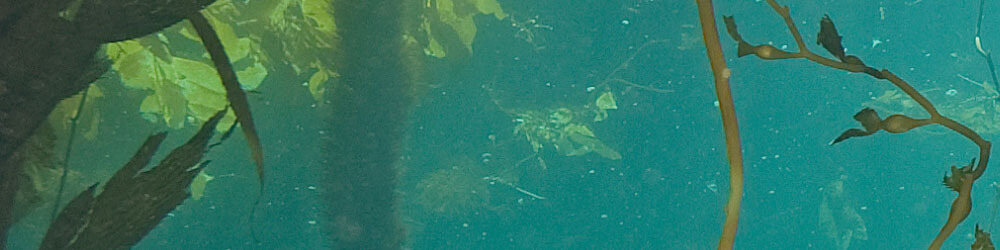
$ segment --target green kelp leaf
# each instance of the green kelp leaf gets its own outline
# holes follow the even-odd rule
[[[187,111],[186,110],[187,103],[183,95],[180,87],[172,83],[166,83],[153,90],[154,92],[143,100],[139,108],[143,115],[146,119],[154,122],[159,119],[155,117],[162,117],[166,125],[171,128],[178,129],[183,127]]]
[[[109,44],[106,48],[106,53],[114,62],[111,67],[118,72],[125,86],[133,88],[144,89],[153,89],[152,85],[156,80],[157,75],[154,67],[157,62],[152,53],[146,49],[136,41],[131,40]]]
[[[252,65],[237,72],[237,75],[240,80],[241,85],[243,89],[256,89],[261,84],[268,74],[267,70],[261,63],[257,62]]]
[[[622,156],[618,152],[611,148],[595,137],[581,134],[572,134],[568,135],[571,140],[582,145],[590,150],[590,151],[595,152],[603,157],[613,160],[619,160]]]
[[[591,152],[588,147],[576,147],[573,142],[566,137],[562,137],[557,139],[553,141],[553,145],[556,149],[559,154],[566,156],[576,156],[585,154]]]
[[[559,108],[552,112],[549,116],[549,121],[557,125],[563,125],[567,124],[572,121],[574,116],[573,111],[567,108]]]
[[[428,38],[428,43],[424,49],[424,54],[438,58],[442,58],[447,55],[446,51],[444,47],[441,43],[437,41],[436,36],[434,36],[432,30],[430,22],[431,21],[424,19],[421,25],[423,30],[425,30]]]
[[[492,14],[499,20],[507,17],[507,13],[504,13],[499,3],[495,0],[437,0],[433,10],[437,13],[429,16],[436,16],[438,20],[450,26],[457,35],[462,44],[464,44],[468,52],[472,53],[472,45],[477,29],[474,20],[474,16],[482,14]],[[429,25],[424,29],[428,30],[428,34],[430,43],[438,43],[439,46],[441,42],[434,40],[446,38],[433,36],[437,32],[430,32]],[[443,52],[439,57],[444,57]],[[434,52],[433,47],[429,51]]]
[[[248,38],[241,38],[237,36],[232,26],[225,22],[218,20],[217,18],[207,13],[203,13],[210,22],[224,47],[224,49],[229,58],[233,62],[238,61],[248,56],[251,49],[251,40]],[[185,37],[202,44],[200,37],[193,31],[193,27],[189,23],[179,32]],[[204,53],[204,58],[208,58],[208,54]]]
[[[595,136],[593,132],[586,125],[577,123],[573,123],[575,124],[570,124],[566,125],[563,129],[563,133],[567,135],[575,134],[579,134],[588,136],[593,137]]]
[[[82,112],[77,121],[78,131],[83,131],[83,137],[89,140],[95,139],[99,130],[100,114],[100,110],[96,104],[104,96],[102,91],[98,84],[93,83],[88,86],[86,100],[83,107],[81,111],[80,106],[83,92],[77,94],[62,100],[55,107],[49,114],[48,119],[56,134],[62,138],[70,134],[73,118],[77,116],[78,111]]]
[[[610,92],[605,92],[599,96],[595,103],[599,109],[606,110],[611,109],[615,109],[619,108],[617,107],[615,99],[612,93],[609,91]]]
[[[583,152],[579,154],[593,152],[597,153],[603,157],[613,160],[621,159],[621,154],[609,147],[597,138],[591,130],[586,125],[580,124],[570,124],[563,129],[564,135],[573,142],[580,145],[582,145],[575,150]]]
[[[178,82],[183,85],[183,97],[188,100],[187,109],[189,114],[198,122],[206,120],[220,110],[224,109],[229,103],[224,89],[214,67],[206,63],[180,58],[175,58],[173,65],[182,79]],[[218,124],[216,129],[223,131],[229,128],[235,120],[235,114],[229,109]]]
[[[612,109],[617,109],[616,101],[612,93],[610,92],[605,92],[600,95],[595,102],[598,109],[598,112],[593,121],[602,121],[606,119],[608,115],[607,110]]]
[[[329,78],[329,74],[326,70],[321,68],[310,77],[308,83],[308,87],[309,91],[312,96],[317,102],[321,102],[324,93],[326,89],[325,85]]]
[[[330,0],[301,0],[300,6],[303,16],[314,22],[313,27],[317,30],[329,34],[333,34],[336,30],[336,26],[333,15],[334,13],[333,6]]]
[[[207,184],[211,181],[215,179],[214,177],[206,173],[203,169],[192,181],[189,187],[191,193],[191,197],[195,200],[200,200],[201,197],[203,197]]]
[[[436,3],[436,8],[439,20],[452,28],[457,35],[459,39],[466,47],[470,52],[472,49],[471,45],[472,43],[477,29],[471,15],[462,14],[458,14],[455,9],[455,2],[451,0],[438,0]]]
[[[502,9],[499,3],[495,0],[471,0],[480,14],[493,14],[498,20],[502,20],[508,16]]]

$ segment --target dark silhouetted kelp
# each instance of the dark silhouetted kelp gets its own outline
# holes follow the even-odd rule
[[[85,2],[61,0],[40,2],[30,2],[15,0],[0,0],[0,246],[4,246],[15,192],[17,188],[17,169],[11,166],[8,159],[48,116],[59,101],[78,93],[90,83],[75,81],[86,76],[90,68],[95,66],[95,57],[102,43],[140,37],[160,30],[183,20],[189,15],[215,1],[213,0],[185,0],[141,2],[126,0],[89,1]]]
[[[219,74],[222,83],[226,91],[227,100],[230,102],[230,106],[235,114],[249,145],[252,158],[255,164],[259,182],[262,190],[264,181],[263,156],[262,147],[260,143],[259,137],[256,131],[246,94],[241,87],[236,74],[226,54],[223,46],[218,36],[206,18],[200,13],[195,13],[189,17],[189,20],[202,40],[204,45],[210,56]]]
[[[226,92],[226,96],[236,117],[236,121],[240,124],[251,152],[251,157],[255,164],[259,187],[257,196],[252,206],[250,217],[252,221],[264,192],[264,172],[262,147],[257,133],[248,101],[231,63],[217,34],[205,16],[200,13],[195,13],[189,16],[189,20],[195,29],[212,60]],[[257,241],[255,224],[251,224],[252,237]],[[223,135],[228,138],[232,128]]]
[[[140,172],[149,162],[166,135],[162,133],[150,136],[128,163],[127,163],[110,178],[100,194],[94,197],[96,185],[81,193],[66,206],[49,228],[40,249],[122,249],[129,248],[138,242],[150,231],[170,212],[190,196],[187,188],[193,179],[205,165],[197,166],[207,149],[207,143],[214,133],[216,125],[225,112],[219,112],[203,124],[200,130],[183,145],[175,149],[155,167],[145,172]]]

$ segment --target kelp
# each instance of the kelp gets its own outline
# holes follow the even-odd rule
[[[422,207],[437,214],[452,216],[466,216],[488,205],[490,201],[490,192],[486,181],[482,177],[485,172],[482,166],[467,158],[460,158],[452,164],[443,165],[437,170],[422,178],[416,186],[417,191],[416,201]]]
[[[92,83],[87,89],[86,99],[82,108],[80,106],[83,97],[82,93],[60,101],[49,115],[48,122],[52,127],[57,137],[63,138],[70,134],[70,129],[73,122],[73,118],[78,116],[78,112],[80,113],[77,127],[82,132],[83,138],[90,140],[95,139],[99,131],[101,116],[100,109],[94,104],[104,96],[103,92],[98,84]]]
[[[585,121],[580,121],[578,113],[568,108],[557,108],[550,110],[542,111],[530,110],[519,112],[513,112],[515,119],[514,135],[523,136],[528,142],[534,152],[540,152],[543,148],[552,147],[560,154],[566,156],[578,156],[590,153],[596,153],[601,156],[613,160],[621,159],[620,153],[608,146],[596,137]],[[609,103],[604,103],[605,110],[610,108]]]
[[[251,155],[256,167],[260,188],[263,189],[264,183],[263,154],[258,134],[257,134],[246,95],[240,85],[238,78],[216,33],[205,17],[199,13],[195,13],[188,18],[201,38],[206,49],[209,53],[225,88],[226,95],[232,109],[235,114],[249,145],[251,151]]]
[[[203,196],[208,183],[215,179],[215,177],[208,174],[203,170],[194,178],[189,188],[193,200],[200,200]],[[204,166],[200,166],[200,168],[204,168]],[[201,164],[204,165],[208,162]]]
[[[286,0],[264,1],[232,1],[224,0],[206,9],[206,13],[242,32],[246,32],[253,43],[255,57],[272,69],[279,65],[287,65],[299,76],[302,84],[318,103],[325,103],[322,96],[338,76],[334,58],[328,55],[335,53],[337,25],[334,21],[333,0]]]
[[[900,114],[893,114],[882,120],[875,111],[867,108],[857,113],[854,118],[861,123],[864,129],[851,128],[844,132],[830,144],[838,143],[850,138],[864,137],[882,130],[892,133],[903,133],[924,125],[937,124],[965,137],[975,144],[979,150],[979,163],[974,160],[962,168],[951,166],[951,175],[946,175],[943,180],[945,185],[959,194],[952,203],[947,220],[930,245],[929,249],[939,249],[960,223],[966,219],[971,210],[971,191],[973,184],[987,169],[992,144],[970,128],[941,114],[931,102],[911,85],[886,69],[878,70],[865,64],[862,60],[852,55],[847,55],[840,42],[842,38],[827,15],[820,20],[820,30],[817,40],[835,58],[831,59],[814,53],[809,50],[791,17],[789,7],[780,5],[774,0],[766,1],[782,19],[795,40],[799,51],[795,52],[786,51],[767,44],[753,45],[743,39],[738,32],[734,18],[729,16],[723,18],[730,37],[738,43],[738,56],[754,55],[764,60],[791,59],[805,59],[828,67],[851,72],[867,74],[877,79],[885,79],[915,101],[929,116],[928,118],[913,118]],[[731,248],[733,234],[725,234],[720,241],[720,249]],[[726,222],[726,227],[735,227],[735,223]],[[728,78],[729,74],[721,74],[723,78]],[[730,211],[735,208],[726,208]]]
[[[198,132],[183,145],[175,149],[156,166],[149,170],[140,172],[148,164],[160,145],[166,137],[166,133],[159,133],[149,137],[129,161],[108,180],[100,194],[94,196],[97,185],[92,186],[77,196],[61,211],[47,231],[40,249],[122,249],[131,247],[138,242],[149,232],[171,211],[189,197],[187,188],[204,166],[197,166],[207,149],[207,144],[224,112],[219,112],[206,121]]]
[[[743,157],[738,122],[729,82],[732,72],[726,65],[719,38],[713,6],[711,0],[697,0],[698,12],[702,30],[702,35],[713,76],[715,91],[719,106],[726,143],[726,150],[729,168],[730,190],[727,203],[724,208],[726,214],[721,235],[719,239],[718,249],[732,249],[738,225],[741,204],[743,193]],[[734,38],[739,36],[734,29],[729,29]],[[726,28],[731,28],[728,20]],[[741,41],[740,48],[745,45]]]
[[[420,28],[425,31],[426,39],[421,39],[425,49],[425,54],[439,58],[445,57],[450,53],[469,55],[473,50],[472,45],[477,32],[477,27],[473,18],[478,15],[493,15],[498,21],[509,17],[496,0],[425,0],[425,14]],[[448,46],[456,43],[460,46]]]
[[[154,122],[161,120],[169,127],[176,129],[183,128],[187,122],[198,123],[208,119],[218,110],[227,106],[226,94],[219,77],[212,65],[201,58],[186,58],[176,54],[171,47],[191,41],[201,40],[178,26],[156,35],[107,45],[106,53],[114,62],[113,68],[118,72],[125,86],[150,91],[149,95],[144,98],[140,105],[139,109],[146,119]],[[257,89],[269,73],[261,61],[253,55],[249,38],[235,36],[231,28],[223,28],[220,38],[226,49],[237,55],[233,60],[247,62],[236,73],[242,81],[241,87],[248,90]],[[235,121],[235,115],[228,112],[218,126],[220,131],[226,128]],[[210,21],[214,24],[229,27],[224,23],[218,21]]]

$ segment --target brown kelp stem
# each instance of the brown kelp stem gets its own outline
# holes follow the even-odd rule
[[[743,166],[741,146],[737,118],[729,84],[731,72],[726,66],[718,36],[717,26],[715,22],[714,11],[711,0],[698,0],[699,16],[702,28],[702,32],[715,81],[715,87],[721,114],[726,141],[726,146],[730,170],[730,190],[727,204],[725,208],[726,216],[722,234],[718,244],[718,249],[732,249],[738,225],[739,213],[743,190]]]
[[[929,249],[939,249],[954,230],[968,215],[971,209],[971,189],[975,180],[982,176],[988,164],[991,144],[969,128],[939,113],[927,99],[908,83],[886,69],[877,70],[864,64],[858,57],[846,55],[840,43],[840,37],[828,16],[821,20],[821,29],[817,40],[831,53],[835,55],[839,61],[815,54],[808,50],[790,15],[788,6],[781,6],[774,0],[766,0],[769,4],[784,20],[787,27],[798,45],[799,52],[787,52],[769,45],[752,45],[743,40],[736,28],[735,21],[730,17],[725,18],[728,31],[731,37],[739,43],[739,57],[752,54],[764,59],[781,59],[804,58],[829,67],[852,72],[862,72],[879,79],[885,79],[903,91],[923,108],[931,117],[924,119],[915,119],[897,114],[882,120],[872,111],[863,111],[854,117],[866,127],[867,132],[848,131],[841,135],[834,143],[850,137],[865,136],[880,130],[885,130],[891,133],[902,133],[914,128],[930,124],[941,125],[966,137],[979,147],[980,151],[979,163],[973,168],[971,164],[960,169],[953,167],[951,176],[945,178],[945,183],[959,194],[952,204],[948,220],[932,243]]]

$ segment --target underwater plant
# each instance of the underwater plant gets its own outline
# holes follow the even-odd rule
[[[437,213],[450,216],[463,216],[486,206],[490,200],[488,182],[474,169],[475,165],[464,164],[460,165],[451,165],[435,171],[423,178],[417,185],[418,194],[417,201],[424,208]],[[475,164],[471,160],[469,163]]]
[[[820,29],[816,40],[824,49],[835,57],[831,59],[814,53],[809,50],[791,17],[789,7],[780,5],[774,0],[767,0],[768,4],[782,19],[796,42],[798,52],[786,51],[768,44],[754,45],[744,40],[738,31],[734,18],[728,15],[723,18],[729,35],[738,45],[737,56],[754,55],[764,60],[805,59],[832,68],[855,73],[863,73],[878,79],[887,80],[911,98],[928,114],[930,118],[913,118],[900,114],[894,114],[882,119],[873,109],[865,108],[853,116],[864,127],[848,129],[830,143],[832,145],[847,139],[868,136],[882,130],[895,134],[907,132],[919,127],[931,124],[940,125],[967,138],[979,148],[979,161],[973,160],[967,165],[960,167],[952,166],[950,173],[945,175],[943,181],[947,187],[959,194],[952,203],[947,220],[931,243],[928,249],[939,249],[960,223],[966,219],[971,210],[971,190],[974,182],[982,176],[988,165],[991,144],[970,128],[941,114],[929,100],[908,83],[886,69],[879,70],[869,66],[856,56],[847,54],[841,43],[841,37],[829,16],[824,16],[820,22]],[[714,11],[710,0],[699,0],[698,4],[704,39],[716,82],[716,88],[725,127],[730,169],[730,180],[731,186],[729,202],[726,206],[727,213],[718,249],[732,249],[738,221],[743,179],[740,143],[732,101],[728,84],[731,72],[725,65],[715,23]],[[983,241],[989,241],[988,234],[982,233],[977,224],[975,246],[983,246]],[[977,32],[976,43],[981,52],[980,39]]]

